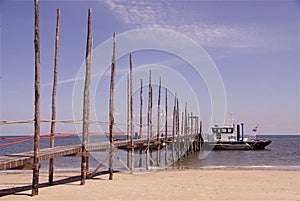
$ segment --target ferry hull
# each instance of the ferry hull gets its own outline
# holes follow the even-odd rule
[[[204,142],[203,147],[203,148],[207,149],[220,150],[260,150],[265,149],[265,147],[269,145],[272,141],[270,140],[256,140],[254,141],[244,141],[226,141],[208,142]]]

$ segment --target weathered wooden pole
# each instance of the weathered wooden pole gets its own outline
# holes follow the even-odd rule
[[[87,113],[88,121],[86,139],[86,144],[89,144],[90,142],[90,84],[88,90],[89,92],[87,104]],[[89,47],[90,55],[88,59],[89,59],[89,71],[90,71],[88,76],[90,81],[91,77],[91,73],[92,61],[92,53],[93,41],[93,37],[91,37]],[[89,166],[89,157],[90,155],[88,151],[86,153],[86,178],[88,178]],[[89,80],[89,84],[90,82]]]
[[[172,161],[173,165],[175,165],[174,162],[175,162],[175,158],[174,153],[175,155],[174,151],[175,153],[175,137],[176,121],[176,111],[177,95],[175,94],[174,102],[173,111],[173,117],[172,121],[173,119],[172,124],[173,122],[172,127]]]
[[[197,138],[197,151],[201,150],[200,149],[200,142],[199,144],[200,140],[200,131],[199,126],[200,122],[199,124],[200,119],[198,117],[197,119],[197,134],[196,132]]]
[[[151,119],[152,115],[151,114],[152,107],[151,103],[152,105],[151,92],[152,91],[151,88],[152,88],[151,83],[151,69],[149,72],[149,87],[148,92],[149,90],[148,99],[148,103],[147,120],[147,141],[146,158],[146,170],[150,169],[149,168],[149,162],[150,158],[149,160],[150,144],[150,139],[152,130],[151,127],[151,122],[152,124]]]
[[[161,116],[160,110],[161,94],[161,78],[160,76],[159,84],[159,88],[158,101],[158,105],[157,120],[157,139],[158,143],[157,150],[157,164],[159,168],[160,165],[160,148],[161,144],[160,139],[160,114]]]
[[[134,138],[133,140],[134,135],[133,118],[134,118],[133,115],[134,110],[133,105],[133,79],[132,70],[133,66],[132,61],[132,55],[130,52],[130,131],[131,149],[131,170],[134,170]]]
[[[187,134],[188,130],[187,126],[188,128],[187,117],[188,119],[187,114],[187,103],[185,103],[185,110],[184,114],[185,112],[184,116],[185,120],[184,121],[184,154],[186,157],[188,149],[187,138]]]
[[[176,96],[178,95],[175,95],[174,103],[173,110],[172,126],[172,133],[173,141],[175,138],[175,134],[176,120],[176,101],[177,97]]]
[[[55,47],[54,66],[53,84],[52,97],[52,118],[50,134],[50,148],[53,148],[54,146],[54,138],[55,130],[56,110],[56,91],[57,87],[58,71],[58,49],[59,37],[60,17],[60,10],[58,7],[57,12],[56,32]],[[49,185],[52,185],[53,183],[54,169],[54,158],[50,158],[49,163],[49,178],[48,176]]]
[[[182,145],[183,147],[181,151],[181,155],[184,155],[185,146],[184,145],[184,135],[185,137],[184,132],[184,112],[182,112],[181,121],[181,141],[183,142]]]
[[[198,125],[197,121],[198,123],[198,118],[196,117],[193,118],[195,119],[194,126],[194,135],[193,139],[194,143],[193,142],[194,146],[194,151],[197,151],[197,145],[196,140],[197,142],[197,135]]]
[[[143,119],[143,88],[142,90],[143,86],[143,81],[141,78],[140,93],[140,118],[139,133],[139,139],[143,138],[142,137]],[[140,149],[139,156],[140,154],[139,159],[139,167],[143,166],[142,165],[142,149]]]
[[[85,57],[86,66],[85,81],[83,99],[83,125],[82,130],[83,128],[82,135],[82,151],[81,172],[81,185],[84,185],[87,177],[87,170],[88,152],[86,149],[86,147],[88,139],[89,128],[90,120],[89,114],[90,102],[90,89],[91,69],[91,59],[90,61],[91,53],[91,10],[89,7],[88,14],[88,22],[87,33],[86,54],[86,59]]]
[[[179,114],[179,102],[177,97],[176,106],[176,133],[179,137],[179,117],[180,119]]]
[[[187,155],[189,155],[190,147],[190,127],[189,129],[190,121],[190,115],[191,114],[187,113]]]
[[[193,114],[191,111],[191,116],[190,117],[191,123],[190,121],[191,125],[191,130],[190,141],[191,151],[193,154],[193,148],[194,150],[193,143],[193,137],[192,139],[193,135]]]
[[[116,32],[114,32],[113,39],[113,52],[111,70],[110,91],[109,106],[109,116],[110,122],[109,127],[110,143],[110,147],[109,156],[110,154],[109,161],[109,166],[108,170],[109,174],[109,180],[112,180],[113,178],[113,151],[114,135],[113,131],[114,125],[114,93],[115,75],[116,56]]]
[[[127,140],[131,139],[130,138],[130,71],[127,75],[127,135],[126,133],[127,137]],[[130,165],[130,158],[129,149],[127,149],[127,167],[131,166]]]
[[[179,126],[179,102],[177,98],[176,103],[176,126],[177,142],[177,150],[178,160],[180,163],[180,141]]]
[[[168,95],[167,88],[165,88],[165,166],[167,166],[168,162]]]
[[[34,83],[35,91],[35,101],[34,103],[35,107],[34,114],[35,112],[34,127],[34,147],[33,166],[33,170],[32,191],[32,196],[38,195],[39,181],[40,156],[40,47],[39,26],[39,4],[38,0],[35,0],[35,18],[34,35],[35,57],[35,85]]]
[[[199,139],[200,137],[199,142],[199,149],[201,152],[203,139],[202,132],[202,121],[200,121],[200,126],[199,131],[200,129],[199,133],[200,133]]]

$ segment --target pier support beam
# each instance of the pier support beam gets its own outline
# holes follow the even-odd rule
[[[91,9],[89,9],[88,12],[88,22],[87,33],[86,54],[86,59],[85,57],[86,66],[85,81],[83,99],[83,125],[82,130],[83,128],[82,135],[82,151],[81,172],[81,185],[84,185],[87,177],[88,159],[88,152],[86,149],[86,147],[88,143],[88,139],[90,120],[90,115],[89,117],[90,111],[90,89],[91,69],[91,18]]]
[[[52,96],[52,118],[50,136],[50,148],[53,148],[54,146],[54,138],[55,130],[56,110],[56,92],[58,76],[58,48],[59,36],[60,16],[60,9],[57,9],[57,13],[56,32],[55,48],[54,65],[53,85]],[[50,158],[49,163],[49,176],[48,181],[49,179],[49,185],[52,185],[53,183],[54,169],[54,158]]]
[[[109,180],[113,180],[113,151],[114,135],[113,131],[114,125],[114,93],[115,75],[116,56],[116,34],[114,31],[113,40],[113,53],[111,69],[110,91],[109,106],[109,121],[110,119],[109,128],[110,143],[109,160],[109,166],[108,170],[109,174]]]
[[[32,196],[38,195],[39,181],[40,156],[40,47],[39,26],[39,4],[38,0],[35,0],[35,19],[34,36],[35,58],[35,82],[34,86],[35,90],[34,112],[35,115],[34,120],[34,149],[33,166],[33,170],[32,191]]]
[[[142,130],[143,124],[142,126],[143,120],[143,88],[142,90],[143,86],[143,81],[141,78],[140,85],[141,83],[140,88],[140,121],[139,125],[140,123],[139,128],[139,139],[143,138],[142,137]],[[141,147],[139,154],[139,167],[142,167],[142,149]]]

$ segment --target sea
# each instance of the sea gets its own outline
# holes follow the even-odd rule
[[[167,152],[167,158],[164,149],[160,154],[160,168],[167,168],[206,169],[231,168],[254,169],[265,169],[288,170],[300,170],[300,135],[259,135],[257,139],[269,139],[273,142],[263,150],[249,150],[203,151],[191,154],[184,157],[180,157],[180,161],[175,155],[175,163],[171,162],[173,161],[170,146]],[[21,136],[0,136],[0,156],[24,152],[33,150],[33,141]],[[55,171],[75,171],[80,170],[81,161],[81,157],[68,156],[70,157],[63,157],[55,158]],[[101,162],[104,165],[99,169],[107,170],[108,162],[107,152],[91,152],[89,167],[91,169],[96,168]],[[128,171],[127,165],[129,164],[127,160],[128,155],[127,151],[121,150],[115,150],[114,157],[114,169],[121,171]],[[64,146],[81,144],[81,141],[78,136],[71,136],[73,137],[61,138],[55,138],[55,146]],[[135,169],[140,171],[145,170],[145,154],[139,156],[139,151],[136,151],[134,156],[135,164]],[[156,162],[157,153],[154,152],[151,154],[150,169],[158,169]],[[49,138],[41,138],[41,142],[40,145],[41,149],[49,147]],[[48,171],[48,160],[43,160],[41,163],[41,171]],[[2,146],[12,142],[15,138],[24,142],[17,144],[13,144],[6,146]]]

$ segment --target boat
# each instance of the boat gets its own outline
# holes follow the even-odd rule
[[[245,137],[244,132],[244,125],[242,122],[240,125],[236,125],[232,124],[231,126],[221,126],[217,125],[217,124],[212,127],[211,128],[213,139],[212,141],[204,141],[204,146],[206,149],[223,150],[260,150],[265,149],[265,147],[269,145],[272,141],[268,139],[257,139],[255,134],[254,138],[250,139]],[[253,130],[253,132],[256,132],[258,126],[256,126]]]

